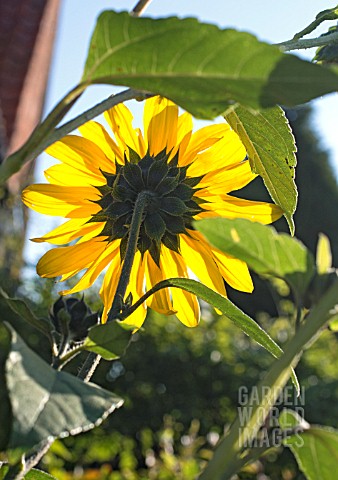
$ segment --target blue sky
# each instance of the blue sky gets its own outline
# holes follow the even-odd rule
[[[275,43],[287,40],[311,22],[319,11],[336,6],[336,1],[310,0],[285,0],[281,1],[261,0],[197,0],[193,1],[175,0],[153,0],[144,15],[155,17],[162,17],[176,15],[180,17],[195,16],[201,21],[216,24],[223,28],[233,28],[255,34],[260,40]],[[96,19],[100,12],[107,9],[122,10],[130,10],[137,1],[125,0],[62,0],[61,8],[45,110],[47,114],[64,95],[80,81],[87,53],[91,35],[95,26]],[[332,94],[314,101],[315,112],[313,123],[321,138],[321,146],[329,151],[338,176],[338,154],[336,113],[338,109],[338,94]],[[112,93],[122,89],[109,86],[94,86],[89,88],[72,109],[66,118],[69,119],[104,99]],[[40,236],[55,226],[55,219],[33,215],[29,230],[29,236]],[[29,242],[26,249],[27,261],[33,261],[43,253],[43,246],[38,243],[38,248]],[[41,155],[38,165],[37,181],[45,181],[41,171],[48,167],[50,161],[47,155]],[[296,53],[310,60],[314,54],[314,49]],[[316,34],[324,33],[333,22],[327,22],[324,26],[316,30]],[[140,121],[140,115],[136,110],[135,121]]]

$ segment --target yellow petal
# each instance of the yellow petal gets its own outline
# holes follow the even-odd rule
[[[145,263],[144,259],[142,259],[139,250],[135,254],[133,265],[131,272],[129,284],[126,292],[127,296],[130,292],[134,303],[143,295],[145,290],[144,287]],[[123,321],[123,323],[133,326],[137,329],[141,327],[145,319],[146,315],[146,306],[145,301],[140,307],[135,310],[132,314]]]
[[[101,209],[94,201],[100,198],[99,192],[93,187],[72,187],[44,184],[35,184],[26,188],[22,194],[22,199],[26,206],[34,210],[48,215],[61,216],[72,218],[87,218],[96,213]]]
[[[181,254],[188,266],[203,284],[216,291],[222,295],[226,296],[226,293],[222,276],[214,260],[212,252],[209,246],[202,236],[195,235],[195,233],[191,231],[191,238],[187,235],[180,235],[181,242],[180,243]]]
[[[129,153],[127,147],[130,147],[138,153],[139,153],[139,141],[137,133],[132,125],[133,116],[129,109],[123,104],[119,104],[104,113],[104,117],[112,130],[114,134],[121,152],[126,152],[128,159],[129,157]]]
[[[111,308],[117,285],[118,280],[121,272],[121,260],[119,254],[113,257],[105,275],[100,291],[100,296],[102,300],[104,307],[102,315],[102,322],[106,322],[108,314]]]
[[[151,155],[156,155],[165,149],[169,153],[177,144],[177,134],[178,112],[178,107],[171,101],[163,97],[156,96],[151,98],[146,101],[144,109],[144,126],[145,140],[148,145],[149,151]]]
[[[56,185],[69,186],[98,186],[106,184],[106,180],[102,174],[100,180],[96,175],[94,179],[91,172],[85,173],[71,166],[64,164],[56,164],[45,170],[44,174],[49,183]]]
[[[99,224],[95,222],[85,223],[90,219],[80,219],[73,219],[69,220],[60,226],[54,229],[50,232],[41,237],[30,239],[36,243],[46,242],[57,245],[61,245],[66,244],[84,235],[92,232],[96,230]],[[103,228],[103,224],[101,222],[101,229]]]
[[[197,219],[218,217],[219,216],[229,218],[244,218],[265,224],[269,224],[279,219],[282,215],[282,211],[280,207],[274,204],[263,202],[258,202],[241,199],[227,195],[223,195],[222,197],[215,197],[215,202],[213,197],[207,197],[208,203],[203,204],[203,208],[208,211],[202,212],[194,217]]]
[[[124,163],[124,149],[121,149],[111,137],[106,130],[100,123],[94,121],[90,121],[82,125],[78,129],[83,137],[95,143],[102,151],[106,156],[109,159],[113,162],[116,160],[120,163]]]
[[[187,165],[194,161],[197,154],[209,148],[222,139],[222,138],[229,129],[229,126],[226,124],[217,124],[213,125],[210,125],[202,128],[193,133],[184,155],[180,160],[180,165]],[[197,176],[201,175],[200,172]]]
[[[225,280],[231,287],[240,291],[252,293],[253,289],[253,285],[251,277],[246,263],[238,259],[232,257],[212,247],[212,251],[216,261],[219,269],[222,275]]]
[[[170,288],[171,293],[173,308],[177,311],[176,315],[183,324],[189,327],[193,327],[198,325],[200,316],[200,311],[196,296],[179,288]],[[161,267],[163,270],[166,278],[171,278],[176,277],[187,278],[188,276],[185,264],[181,256],[175,252],[166,248],[163,244],[161,250]]]
[[[85,273],[76,285],[71,289],[60,292],[62,295],[71,294],[84,290],[88,288],[92,285],[99,275],[106,267],[110,263],[114,257],[119,257],[119,252],[120,240],[116,240],[108,244],[105,249],[92,264]]]
[[[173,149],[171,153],[170,157],[174,157],[178,151],[179,155],[178,156],[178,162],[181,166],[181,159],[184,158],[185,153],[190,141],[192,134],[192,130],[193,126],[192,117],[187,111],[178,117],[177,128],[177,138],[176,145]]]
[[[147,301],[147,305],[160,314],[169,315],[176,313],[176,312],[173,308],[172,303],[170,299],[169,291],[167,288],[160,290],[150,297]],[[145,272],[146,276],[146,284],[148,290],[158,283],[165,279],[164,272],[156,264],[149,253],[147,251],[146,256],[146,268]]]
[[[138,128],[135,129],[137,135],[138,141],[138,150],[136,150],[139,154],[142,159],[146,154],[147,152],[147,146],[143,137],[142,131]]]
[[[56,142],[46,149],[46,152],[50,155],[68,165],[73,167],[86,174],[91,174],[94,179],[102,180],[102,174],[100,170],[111,173],[115,173],[115,164],[112,160],[108,159],[102,150],[93,142],[85,138],[75,135],[67,135],[66,137]]]
[[[245,186],[257,177],[251,170],[249,161],[245,161],[229,168],[220,169],[207,174],[203,177],[198,185],[202,189],[198,191],[198,196],[205,197],[209,195],[219,195],[243,188]]]
[[[199,176],[215,170],[240,163],[245,159],[246,155],[245,149],[237,134],[226,126],[221,139],[209,148],[200,153],[195,157],[192,165],[190,166],[188,171],[190,176]]]
[[[185,138],[187,134],[192,135],[193,124],[192,115],[187,112],[184,113],[178,117],[177,128],[177,142],[180,143],[182,142],[183,138]]]
[[[100,256],[102,252],[107,248],[107,241],[102,241],[102,237],[98,237],[83,243],[71,246],[55,248],[50,250],[42,256],[37,265],[37,273],[42,277],[52,278],[71,272],[77,272],[87,267]]]

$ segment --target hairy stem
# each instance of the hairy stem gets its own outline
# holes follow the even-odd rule
[[[59,116],[55,114],[60,108],[58,105],[49,116],[51,119],[46,125],[51,127],[47,129],[45,124],[46,120],[33,133],[26,143],[18,150],[9,156],[0,166],[0,184],[6,181],[10,176],[16,172],[27,162],[35,158],[51,145],[86,122],[101,114],[110,108],[131,99],[143,99],[153,95],[147,92],[131,89],[127,89],[115,95],[112,95],[98,104],[82,113],[70,121],[57,128],[53,128],[59,123]],[[65,98],[58,103],[62,105],[69,94]]]
[[[112,305],[108,315],[108,321],[111,321],[117,318],[122,309],[124,302],[124,298],[129,282],[134,259],[137,247],[137,244],[145,206],[149,195],[148,192],[144,191],[139,194],[135,203],[125,255],[119,280],[117,286]],[[88,382],[94,373],[100,361],[100,355],[90,352],[87,357],[77,376],[87,382]]]
[[[144,211],[149,195],[145,190],[139,194],[135,203],[126,250],[123,264],[120,278],[117,286],[116,291],[112,305],[108,315],[108,321],[114,320],[119,314],[123,305],[123,301],[129,281],[137,246],[138,239]]]
[[[276,44],[282,51],[287,51],[305,49],[316,47],[323,46],[334,43],[338,43],[338,32],[333,32],[326,35],[315,38],[305,39],[294,39]]]
[[[176,286],[171,284],[170,279],[168,279],[160,282],[150,289],[138,300],[130,307],[124,310],[123,313],[118,315],[118,318],[122,320],[129,316],[140,306],[145,302],[145,300],[158,291],[164,288],[169,288],[167,287],[176,288],[174,287]]]
[[[52,143],[60,139],[80,126],[111,108],[119,104],[129,100],[134,99],[148,98],[151,95],[147,92],[143,92],[138,90],[128,89],[117,94],[109,96],[108,98],[99,103],[93,107],[87,110],[73,119],[59,127],[54,130]],[[51,144],[49,139],[45,142],[49,145],[42,145],[43,150]]]

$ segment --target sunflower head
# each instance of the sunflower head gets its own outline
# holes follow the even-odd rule
[[[197,276],[205,285],[226,296],[225,284],[247,293],[253,290],[251,278],[245,263],[212,247],[193,227],[193,220],[213,217],[244,218],[269,224],[281,216],[281,209],[275,205],[236,198],[232,192],[245,186],[254,179],[244,147],[235,132],[226,124],[211,125],[192,132],[192,117],[187,113],[180,114],[177,106],[167,99],[155,97],[145,101],[143,131],[133,128],[131,112],[123,103],[106,112],[105,116],[113,135],[112,137],[101,124],[91,121],[79,128],[80,135],[69,135],[48,148],[47,152],[61,161],[44,172],[49,184],[32,185],[23,191],[23,201],[31,208],[41,213],[66,217],[67,222],[34,241],[54,243],[59,247],[49,251],[38,261],[37,270],[42,277],[61,277],[61,282],[81,272],[82,276],[72,288],[60,293],[67,294],[78,292],[92,285],[101,272],[105,271],[100,293],[104,304],[103,321],[107,318],[115,293],[122,265],[126,258],[125,252],[137,199],[141,194],[146,198],[130,278],[126,295],[136,301],[150,288],[166,278]],[[178,288],[160,290],[124,321],[139,327],[145,319],[147,305],[162,314],[175,314],[185,325],[195,326],[199,319],[199,306],[195,296]]]
[[[94,222],[103,221],[104,225],[101,235],[107,236],[109,242],[120,238],[120,253],[123,260],[129,234],[130,226],[136,200],[139,194],[143,191],[146,196],[146,203],[137,246],[143,257],[148,250],[155,263],[159,266],[161,248],[161,244],[178,253],[180,249],[180,234],[186,234],[193,229],[192,224],[193,217],[204,210],[200,205],[206,201],[195,196],[197,190],[196,185],[200,182],[201,177],[187,177],[188,166],[180,167],[178,163],[178,153],[168,161],[169,156],[164,149],[157,156],[152,156],[149,152],[142,158],[134,151],[129,148],[129,160],[126,155],[124,165],[116,164],[116,174],[102,172],[107,181],[105,185],[97,187],[101,195],[100,199],[96,201],[101,210],[90,219]]]

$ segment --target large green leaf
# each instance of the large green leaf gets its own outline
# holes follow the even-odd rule
[[[32,351],[28,348],[15,331],[11,328],[12,342],[6,365],[6,380],[13,413],[13,423],[9,443],[9,448],[29,448],[51,437],[63,437],[69,435],[74,435],[90,429],[99,423],[123,403],[121,399],[92,383],[85,383],[72,375],[54,370]]]
[[[272,198],[283,210],[292,234],[294,232],[294,224],[292,218],[297,202],[297,189],[294,181],[296,161],[295,153],[296,149],[295,140],[283,111],[280,107],[276,107],[260,111],[254,111],[239,105],[232,110],[228,112],[225,117],[227,121],[238,134],[246,148],[251,166],[253,171],[261,176]]]
[[[131,339],[131,329],[116,321],[112,321],[103,325],[98,325],[93,327],[89,330],[88,335],[84,342],[83,347],[86,350],[91,351],[101,356],[107,360],[113,360],[118,358],[123,355]]]
[[[252,318],[247,315],[236,306],[227,298],[221,295],[199,282],[191,279],[181,278],[171,278],[161,282],[154,287],[149,293],[153,293],[158,290],[165,287],[174,287],[183,289],[195,295],[220,311],[225,315],[240,329],[253,340],[262,346],[275,357],[280,357],[283,351],[274,341]],[[292,378],[297,391],[299,387],[297,379],[293,371]]]
[[[301,297],[306,291],[315,271],[314,260],[311,254],[302,243],[286,234],[278,234],[273,227],[270,227],[244,219],[236,219],[214,218],[195,222],[195,227],[209,240],[212,245],[229,254],[244,261],[255,271],[260,274],[266,274],[281,278],[288,282],[297,296]]]
[[[126,85],[168,97],[197,117],[212,118],[224,112],[228,106],[236,102],[255,108],[272,107],[277,103],[290,106],[308,101],[313,98],[338,89],[338,76],[329,71],[293,56],[282,53],[277,47],[258,41],[253,35],[229,29],[222,30],[213,25],[201,23],[192,18],[180,19],[174,17],[165,19],[133,18],[126,12],[118,13],[111,11],[104,11],[99,17],[91,41],[82,81],[89,83],[108,83],[116,85]]]
[[[338,464],[338,431],[328,427],[318,426],[311,426],[302,432],[291,436],[284,441],[284,445],[288,446],[295,456],[298,464],[308,480],[332,480]],[[282,427],[287,428],[291,426],[297,426],[297,418],[294,412],[288,411],[280,416],[279,420]],[[294,422],[292,422],[291,414],[293,417]]]
[[[12,298],[7,295],[5,291],[0,288],[0,300],[7,304],[8,307],[15,313],[32,326],[39,330],[43,333],[49,338],[51,342],[53,341],[51,335],[52,325],[47,319],[43,318],[39,318],[35,316],[35,315],[27,305],[24,300],[17,298]]]

